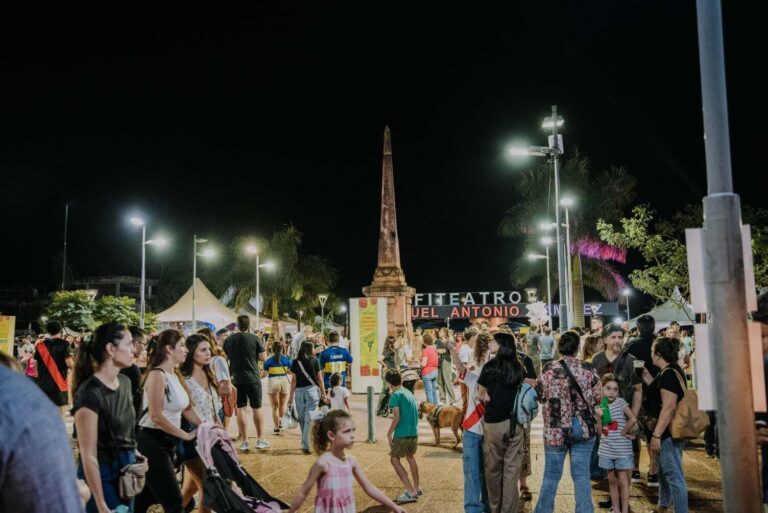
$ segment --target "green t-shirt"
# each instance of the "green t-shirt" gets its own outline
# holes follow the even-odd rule
[[[416,437],[418,433],[418,414],[417,405],[413,394],[408,390],[402,387],[391,395],[389,403],[389,407],[393,409],[397,407],[399,408],[400,419],[394,433],[394,438]]]

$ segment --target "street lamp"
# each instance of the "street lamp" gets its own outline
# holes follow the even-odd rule
[[[256,287],[255,291],[256,301],[256,328],[260,330],[260,311],[261,307],[260,296],[260,268],[265,268],[269,270],[275,269],[274,263],[270,262],[267,262],[263,264],[260,263],[260,253],[258,248],[255,244],[251,244],[246,247],[247,253],[255,255],[256,259],[255,269],[256,281]],[[275,332],[273,326],[273,333]]]
[[[142,229],[141,281],[140,286],[140,323],[139,327],[143,329],[145,326],[145,313],[146,267],[146,245],[154,245],[160,247],[165,246],[167,242],[165,238],[159,237],[150,240],[146,240],[146,222],[140,217],[135,216],[130,219],[130,222],[135,226],[140,226]]]
[[[320,329],[321,333],[324,337],[324,306],[329,296],[328,294],[318,294],[318,298],[321,305],[321,324]]]
[[[192,299],[192,332],[194,332],[196,328],[196,318],[195,303],[196,299],[197,263],[197,257],[200,256],[206,258],[210,258],[216,255],[214,249],[208,248],[204,249],[201,253],[198,253],[197,245],[206,243],[209,241],[204,238],[198,238],[195,234],[193,237],[193,276]]]
[[[560,327],[568,327],[568,312],[570,305],[567,298],[565,279],[566,274],[563,253],[563,240],[561,231],[560,206],[559,156],[563,153],[563,143],[562,136],[558,134],[558,128],[564,124],[564,118],[557,115],[557,106],[551,106],[551,117],[543,119],[542,129],[551,129],[551,134],[548,138],[549,147],[513,148],[507,151],[513,156],[551,156],[553,163],[555,194],[555,211],[556,239],[558,270],[558,276]]]
[[[570,233],[570,220],[569,211],[576,201],[571,197],[562,197],[559,204],[564,207],[565,215],[565,222],[566,238],[565,242],[566,256],[566,278],[568,303],[573,311],[573,286]],[[576,313],[572,311],[573,320],[575,321]]]
[[[544,237],[540,240],[545,247],[545,255],[535,254],[528,254],[528,259],[535,260],[546,259],[547,291],[547,295],[549,319],[548,323],[551,330],[552,328],[553,320],[552,303],[551,288],[550,275],[551,277],[550,266],[549,245],[554,241],[549,237]]]
[[[347,321],[347,307],[344,303],[339,308],[340,313],[344,313],[344,318],[343,325],[345,329],[345,336],[348,336]]]
[[[627,318],[628,322],[630,319],[630,312],[629,297],[632,293],[631,289],[625,287],[622,291],[622,295],[624,295],[626,300],[626,304]]]

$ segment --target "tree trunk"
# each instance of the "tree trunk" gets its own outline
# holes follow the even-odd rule
[[[572,272],[573,296],[572,315],[572,326],[585,327],[584,310],[584,292],[581,265],[581,258],[578,249],[572,257]]]
[[[272,329],[271,331],[275,341],[280,339],[279,317],[278,310],[278,299],[273,297],[272,302]]]

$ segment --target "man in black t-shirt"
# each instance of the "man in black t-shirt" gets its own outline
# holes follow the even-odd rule
[[[653,343],[655,339],[655,320],[652,316],[645,314],[637,318],[637,328],[639,332],[639,336],[629,340],[626,345],[625,351],[635,357],[636,360],[641,360],[651,376],[655,377],[659,370],[653,363],[651,354]],[[658,479],[656,471],[656,455],[649,450],[649,460],[648,487],[658,487]],[[643,382],[643,405],[638,416],[638,422],[642,427],[647,425],[647,408],[646,401],[648,393],[648,386]],[[637,438],[633,443],[633,450],[635,458],[635,468],[639,466],[640,450],[640,442]],[[639,471],[633,471],[631,478],[633,484],[643,483]]]
[[[59,321],[53,320],[46,323],[46,331],[50,336],[36,344],[35,357],[37,362],[38,374],[37,383],[43,391],[60,410],[63,417],[68,403],[68,391],[67,378],[68,370],[74,367],[74,361],[70,344],[61,337],[63,327]]]
[[[266,352],[261,340],[254,334],[249,333],[250,318],[246,315],[241,315],[237,317],[238,332],[229,336],[224,343],[224,350],[230,362],[230,368],[232,376],[232,382],[237,392],[237,420],[240,436],[244,440],[239,449],[246,451],[249,447],[247,434],[246,409],[249,402],[253,411],[253,418],[257,436],[256,449],[265,449],[270,445],[266,440],[262,439],[263,423],[261,411],[262,399],[262,391],[259,367],[259,361],[266,361]]]

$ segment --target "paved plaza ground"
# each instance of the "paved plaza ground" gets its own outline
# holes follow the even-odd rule
[[[454,440],[450,428],[443,429],[440,448],[434,445],[433,435],[425,419],[421,419],[419,429],[419,447],[417,455],[424,494],[418,503],[406,505],[405,509],[410,512],[458,513],[463,511],[463,477],[461,452],[451,450]],[[317,455],[303,455],[300,450],[299,430],[285,430],[281,436],[266,436],[272,445],[268,450],[240,454],[245,468],[273,494],[288,502],[305,479]],[[390,419],[376,418],[377,443],[367,443],[366,399],[364,395],[352,395],[351,402],[357,429],[357,440],[351,452],[362,465],[368,478],[391,498],[398,495],[404,490],[389,462],[386,434]],[[704,457],[703,442],[685,450],[684,468],[690,492],[690,511],[695,512],[722,512],[720,465],[718,461]],[[544,466],[544,449],[540,423],[533,425],[531,453],[533,472],[529,479],[529,486],[533,494],[533,501],[522,503],[521,512],[532,512],[537,499]],[[656,488],[648,488],[643,485],[632,485],[631,512],[650,512],[658,497]],[[566,465],[556,501],[556,512],[574,512],[574,495],[566,461]],[[375,512],[387,510],[375,503],[356,485],[358,511]],[[593,497],[596,503],[608,495],[607,482],[600,484],[593,482]],[[268,433],[273,432],[269,406],[265,400],[264,415]],[[311,511],[314,499],[314,491],[305,503],[301,511]],[[423,390],[416,390],[417,400],[424,400]],[[647,469],[647,459],[643,458],[640,469]],[[233,421],[229,432],[236,434],[237,428]],[[256,439],[250,439],[250,446],[254,445]],[[249,434],[253,437],[252,425]]]
[[[432,432],[423,418],[419,426],[419,446],[417,455],[424,494],[417,503],[405,505],[406,511],[425,513],[458,513],[463,511],[463,477],[461,445],[457,451],[451,450],[454,440],[449,428],[442,429],[442,446],[435,447]],[[248,453],[240,453],[242,464],[270,493],[290,503],[295,493],[306,478],[317,456],[301,454],[299,429],[286,430],[279,436],[272,435],[271,411],[266,397],[263,408],[266,437],[272,445],[269,449],[258,451],[252,448]],[[366,396],[353,394],[350,401],[357,428],[357,439],[350,453],[357,457],[370,481],[391,497],[399,495],[404,489],[389,462],[386,434],[390,420],[376,417],[377,443],[368,443]],[[689,489],[690,511],[698,513],[722,512],[720,465],[718,461],[704,457],[703,442],[695,443],[685,451],[684,469]],[[529,486],[533,494],[533,501],[522,503],[521,513],[533,512],[544,468],[544,452],[540,416],[532,428],[532,474],[529,478]],[[650,511],[656,503],[658,490],[641,485],[632,485],[631,512],[638,513]],[[556,500],[556,513],[574,512],[574,494],[567,461]],[[363,493],[359,486],[355,485],[358,511],[380,512],[387,511]],[[607,482],[593,483],[593,498],[596,504],[608,495]],[[315,494],[313,490],[301,510],[307,512],[312,510]],[[249,419],[250,446],[255,446],[255,430]],[[237,436],[237,426],[233,419],[228,430],[233,436]],[[424,390],[416,390],[417,401],[424,400]],[[644,455],[640,468],[647,470],[647,459]],[[71,416],[66,426],[71,433]]]

